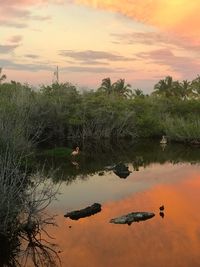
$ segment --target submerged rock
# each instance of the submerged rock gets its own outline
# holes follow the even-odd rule
[[[110,223],[121,224],[126,224],[130,225],[131,223],[136,222],[147,220],[155,216],[155,214],[150,212],[134,212],[115,218],[111,219],[110,222]]]
[[[113,169],[113,172],[118,176],[121,178],[127,178],[131,172],[132,171],[129,171],[128,167],[124,164],[122,163],[117,164]]]
[[[72,211],[67,213],[67,214],[64,215],[64,217],[68,217],[73,220],[77,220],[81,218],[87,217],[95,214],[101,211],[101,204],[97,203],[94,203],[94,204],[83,209],[79,210]]]

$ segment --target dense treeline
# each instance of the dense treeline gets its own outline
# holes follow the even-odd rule
[[[12,146],[16,150],[28,150],[35,143],[41,143],[45,142],[51,144],[55,142],[60,144],[71,138],[78,138],[82,140],[90,138],[98,139],[103,138],[155,138],[165,134],[171,140],[196,143],[200,142],[200,76],[191,82],[185,81],[181,82],[173,81],[171,77],[167,77],[156,84],[153,91],[150,95],[146,95],[139,89],[131,90],[131,86],[121,79],[114,83],[108,78],[102,80],[101,86],[95,91],[86,91],[81,93],[75,86],[69,83],[56,83],[46,86],[44,85],[34,90],[28,85],[23,85],[13,81],[10,83],[5,82],[5,76],[0,76],[0,141],[2,145],[4,144]]]

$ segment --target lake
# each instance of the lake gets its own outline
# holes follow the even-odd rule
[[[59,194],[57,196],[57,200],[52,202],[48,211],[53,214],[57,214],[56,221],[57,227],[50,226],[46,230],[51,236],[55,238],[52,242],[58,245],[57,250],[62,266],[79,267],[114,267],[118,266],[129,267],[135,266],[144,267],[168,267],[200,266],[200,256],[199,252],[200,242],[200,147],[188,147],[177,144],[168,144],[162,148],[159,143],[154,141],[146,141],[137,144],[131,143],[107,145],[105,144],[82,148],[82,154],[80,158],[69,161],[64,158],[49,157],[45,162],[59,169],[54,178],[55,187],[60,182]],[[148,221],[134,222],[130,225],[109,223],[111,219],[133,212],[144,211],[152,212],[156,215]],[[82,209],[94,203],[102,204],[102,210],[94,215],[76,220],[63,217],[67,212]],[[131,172],[126,178],[121,178],[112,171],[111,167],[119,163],[124,163]],[[159,206],[164,206],[164,211],[160,212]]]

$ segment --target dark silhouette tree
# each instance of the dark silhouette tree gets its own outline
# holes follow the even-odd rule
[[[171,76],[167,76],[166,78],[159,81],[154,87],[154,94],[158,95],[163,96],[169,97],[173,95],[173,80]]]
[[[125,79],[119,79],[118,81],[113,84],[113,88],[115,93],[120,96],[125,97],[125,98],[131,96],[132,93],[131,86],[130,84],[126,84],[125,81]]]
[[[101,85],[98,90],[100,91],[107,92],[105,93],[109,94],[113,93],[113,85],[111,81],[110,77],[106,77],[108,78],[104,78],[102,81]]]

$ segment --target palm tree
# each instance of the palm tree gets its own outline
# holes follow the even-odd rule
[[[6,79],[6,75],[4,74],[2,74],[2,68],[0,68],[0,85],[2,82],[3,81]]]
[[[181,95],[182,99],[187,99],[193,96],[192,85],[191,87],[191,82],[187,81],[188,80],[184,80],[180,83]]]
[[[197,78],[194,79],[191,83],[191,88],[193,95],[197,96],[195,97],[200,97],[200,77],[198,74]]]
[[[125,79],[119,79],[118,81],[113,84],[113,88],[115,93],[116,93],[120,96],[124,97],[128,97],[132,94],[131,85],[129,84],[125,84]]]
[[[98,89],[98,90],[106,92],[107,94],[111,94],[113,91],[113,85],[109,76],[108,78],[104,78],[102,81],[101,85]]]
[[[142,90],[137,88],[138,89],[134,89],[132,95],[135,97],[145,98],[143,97],[145,96]]]
[[[171,76],[167,76],[163,81],[163,79],[158,82],[154,87],[154,94],[158,95],[162,95],[168,97],[173,95],[173,83],[174,83],[172,78]]]

